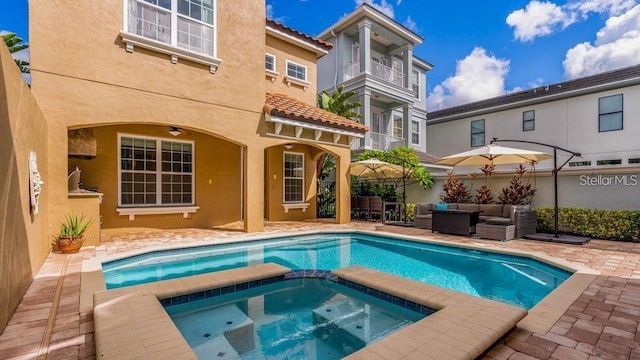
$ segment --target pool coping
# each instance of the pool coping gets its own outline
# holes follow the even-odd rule
[[[510,255],[523,256],[550,264],[573,273],[570,277],[535,306],[529,312],[522,320],[518,322],[517,327],[537,333],[544,334],[552,327],[569,307],[591,283],[599,273],[593,269],[561,259],[534,252],[526,252],[513,249],[501,249],[487,242],[479,242],[472,244],[463,244],[434,239],[428,239],[412,236],[396,234],[383,231],[368,231],[348,229],[334,229],[330,230],[314,230],[301,232],[251,235],[226,238],[221,243],[219,238],[213,238],[194,244],[164,244],[153,248],[135,250],[110,256],[106,256],[83,261],[81,279],[80,313],[90,313],[94,307],[94,293],[106,290],[102,268],[102,263],[155,251],[238,243],[272,239],[293,236],[323,234],[357,233],[376,236],[385,236],[396,239],[475,250],[481,250]]]

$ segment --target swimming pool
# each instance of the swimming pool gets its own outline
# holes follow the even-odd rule
[[[207,299],[164,307],[199,359],[318,359],[329,360],[342,358],[425,317],[425,315],[359,292],[325,279],[293,279]]]
[[[470,249],[431,244],[361,233],[331,233],[277,238],[265,240],[154,252],[105,263],[102,267],[108,289],[247,266],[254,264],[272,262],[294,269],[310,269],[331,270],[358,265],[438,286],[530,309],[572,274],[569,272],[530,258]]]

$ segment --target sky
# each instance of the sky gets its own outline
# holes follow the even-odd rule
[[[431,111],[585,76],[640,63],[640,0],[483,0],[438,1],[428,0],[266,0],[267,17],[307,34],[316,36],[362,4],[366,2],[423,37],[423,42],[413,50],[415,55],[433,64],[434,68],[427,75],[428,107]],[[0,31],[13,31],[28,42],[28,21],[27,0],[3,0],[3,10],[0,14]],[[28,58],[28,50],[17,55]]]

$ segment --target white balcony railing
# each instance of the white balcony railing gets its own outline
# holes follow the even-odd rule
[[[370,61],[371,69],[371,74],[387,82],[392,83],[396,85],[401,87],[405,87],[404,74],[400,71],[398,71],[375,61]],[[345,81],[353,78],[361,74],[360,65],[358,62],[347,64],[345,68]]]
[[[369,132],[369,142],[365,145],[365,149],[370,150],[386,150],[395,148],[401,146],[403,146],[405,142],[403,138],[397,138],[387,134],[381,133]],[[357,150],[361,149],[361,142],[358,140],[351,145],[351,150]]]

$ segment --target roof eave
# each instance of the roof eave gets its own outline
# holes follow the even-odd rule
[[[312,44],[308,41],[304,41],[296,37],[286,33],[267,24],[266,28],[267,34],[292,44],[298,46],[315,53],[317,58],[319,58],[327,54],[328,54],[328,50],[316,45]]]

